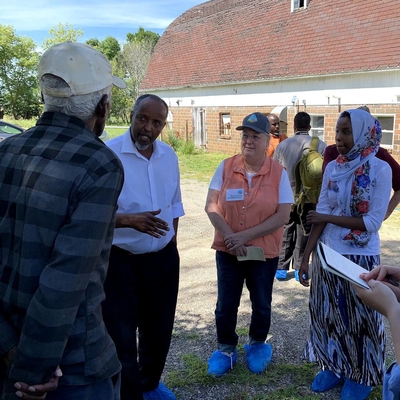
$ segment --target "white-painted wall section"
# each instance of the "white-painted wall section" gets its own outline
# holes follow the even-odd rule
[[[280,106],[289,106],[293,104],[292,100],[297,100],[301,106],[305,101],[307,105],[335,105],[339,103],[344,104],[398,104],[400,99],[400,69],[387,71],[381,71],[366,73],[334,75],[327,76],[289,79],[279,79],[272,81],[266,81],[198,87],[174,88],[163,90],[151,90],[151,92],[160,96],[171,106],[199,107],[216,106],[257,106],[261,105]]]

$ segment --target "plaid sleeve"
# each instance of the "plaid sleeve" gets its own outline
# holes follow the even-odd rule
[[[15,399],[13,384],[18,381],[34,384],[44,383],[51,377],[61,359],[80,305],[84,299],[89,282],[98,281],[97,290],[102,291],[101,271],[95,271],[99,263],[99,258],[108,235],[112,234],[110,226],[115,220],[116,203],[122,185],[123,175],[120,171],[106,173],[98,179],[94,179],[79,191],[78,197],[70,218],[64,225],[56,237],[52,258],[43,271],[40,277],[39,287],[32,298],[28,308],[15,358],[11,366],[7,383],[5,399]],[[87,336],[90,328],[85,326],[79,334]],[[91,304],[87,303],[89,309]]]
[[[1,331],[0,340],[0,358],[12,348],[18,345],[19,337],[18,333],[15,330],[4,317],[0,313],[0,333]]]

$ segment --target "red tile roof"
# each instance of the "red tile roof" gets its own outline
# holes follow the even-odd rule
[[[265,80],[377,70],[398,68],[400,64],[400,2],[396,0],[311,0],[307,8],[290,13],[291,0],[212,0],[188,10],[169,25],[157,44],[141,89],[145,90]]]

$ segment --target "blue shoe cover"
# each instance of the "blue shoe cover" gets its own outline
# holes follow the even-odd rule
[[[232,369],[235,364],[237,360],[237,351],[235,348],[234,352],[229,354],[224,352],[217,350],[212,354],[208,361],[208,374],[213,375],[216,377],[220,377]]]
[[[287,271],[285,270],[277,270],[275,276],[278,279],[286,279],[287,277]]]
[[[299,282],[299,271],[297,270],[294,271],[294,276],[296,281]]]
[[[365,400],[373,390],[373,387],[360,384],[357,383],[348,379],[346,379],[341,392],[341,400]]]
[[[160,382],[157,388],[151,391],[143,393],[143,399],[146,400],[176,400],[176,398],[172,391],[167,388],[164,384]]]
[[[311,388],[314,392],[324,392],[333,388],[340,384],[342,382],[342,378],[337,377],[334,373],[328,370],[324,371],[320,370],[314,379],[312,383]]]
[[[244,346],[246,354],[247,365],[251,372],[258,374],[263,372],[271,361],[272,357],[272,345],[265,343],[261,343],[259,344],[255,344],[251,345],[247,344]]]

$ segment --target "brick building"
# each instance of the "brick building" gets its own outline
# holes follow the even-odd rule
[[[400,162],[400,6],[396,0],[378,0],[371,2],[360,0],[212,0],[190,9],[172,22],[161,37],[152,56],[148,70],[141,87],[141,93],[151,92],[159,95],[169,104],[171,112],[169,123],[173,130],[183,137],[192,137],[198,147],[235,154],[239,149],[239,134],[235,129],[246,115],[253,111],[278,114],[289,137],[293,132],[293,117],[299,111],[307,111],[312,117],[312,132],[329,144],[334,142],[335,124],[340,111],[366,104],[380,121],[384,130],[382,144]]]

